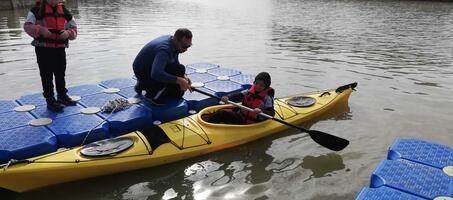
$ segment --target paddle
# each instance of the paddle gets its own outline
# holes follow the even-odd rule
[[[317,143],[324,147],[334,151],[339,151],[345,148],[349,143],[349,141],[345,139],[336,136],[323,132],[315,130],[309,130],[299,126],[294,125],[282,120],[273,117],[264,113],[260,113],[258,114],[268,119],[271,119],[278,122],[291,127],[294,128],[299,129],[300,131],[308,133],[311,138]],[[192,90],[219,100],[221,100],[221,98],[216,96],[200,90],[196,88],[191,87],[191,91]],[[241,108],[244,109],[254,112],[254,110],[250,108],[234,102],[230,101],[228,101],[228,103]]]

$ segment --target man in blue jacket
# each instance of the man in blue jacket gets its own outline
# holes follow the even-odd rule
[[[180,64],[178,59],[178,55],[185,52],[192,44],[192,35],[191,31],[185,28],[179,28],[173,35],[167,35],[161,36],[151,41],[143,47],[136,57],[133,63],[133,67],[134,73],[137,79],[137,83],[134,88],[137,94],[141,95],[142,91],[146,90],[145,99],[156,105],[163,105],[168,102],[169,99],[178,98],[182,98],[184,92],[190,89],[191,83],[190,79],[185,75],[185,66]]]

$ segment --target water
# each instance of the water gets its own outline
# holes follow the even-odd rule
[[[80,0],[67,6],[72,11],[79,26],[79,35],[67,51],[68,64],[67,77],[68,86],[99,82],[108,79],[132,76],[131,64],[136,54],[147,41],[163,34],[172,34],[178,27],[188,27],[194,32],[193,47],[179,57],[182,63],[211,62],[252,74],[268,70],[272,75],[272,84],[278,96],[329,88],[356,81],[360,84],[351,97],[347,107],[339,109],[322,119],[304,125],[349,139],[352,143],[344,151],[334,153],[318,146],[302,133],[292,130],[232,149],[159,167],[65,184],[19,195],[19,199],[159,199],[353,199],[362,187],[368,184],[370,175],[380,160],[385,159],[388,147],[398,137],[414,137],[452,146],[453,101],[451,97],[453,81],[453,4],[448,2],[414,1],[286,0],[189,0],[150,1],[134,0]],[[22,30],[26,10],[0,12],[0,99],[12,99],[41,90],[34,49],[28,44],[32,41]]]

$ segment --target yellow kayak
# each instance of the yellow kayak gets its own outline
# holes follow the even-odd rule
[[[254,124],[246,125],[237,125],[215,124],[209,123],[203,120],[204,116],[208,115],[219,109],[229,108],[233,106],[229,104],[205,108],[198,113],[184,118],[159,125],[149,129],[135,131],[119,137],[105,140],[82,146],[11,163],[0,167],[0,188],[16,192],[23,192],[61,183],[133,170],[161,165],[237,146],[281,131],[290,127],[274,120],[268,120]],[[330,90],[307,93],[275,99],[275,118],[291,124],[296,124],[316,118],[331,109],[337,104],[346,103],[356,83]]]

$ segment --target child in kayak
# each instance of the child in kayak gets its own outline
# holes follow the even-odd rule
[[[222,110],[218,110],[214,113],[211,116],[208,120],[208,122],[213,123],[238,124],[250,124],[266,120],[268,118],[262,117],[258,114],[262,112],[273,117],[275,113],[273,100],[274,96],[274,89],[270,87],[271,82],[271,78],[268,72],[260,72],[255,78],[254,82],[252,86],[249,90],[245,90],[241,92],[221,97],[222,101],[226,103],[230,100],[234,102],[242,102],[243,105],[248,107],[254,109],[254,112],[249,111],[244,109]]]

